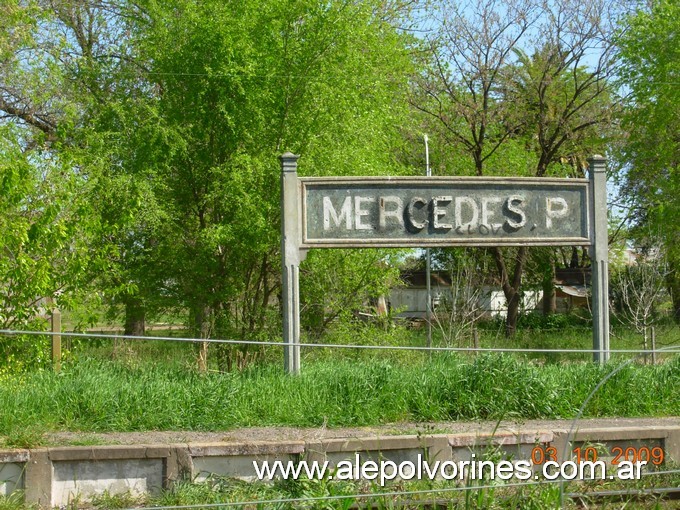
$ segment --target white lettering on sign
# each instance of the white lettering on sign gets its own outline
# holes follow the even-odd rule
[[[406,211],[406,216],[410,224],[414,229],[418,230],[422,230],[427,226],[428,222],[427,220],[420,222],[415,219],[415,210],[417,205],[420,204],[420,208],[427,206],[427,201],[420,197],[413,197],[410,201]]]
[[[404,226],[403,213],[403,203],[400,197],[394,196],[387,196],[385,197],[381,197],[379,201],[379,225],[380,229],[385,229],[387,224],[387,218],[393,218],[399,225]],[[388,204],[392,205],[388,209]]]
[[[490,218],[495,215],[493,210],[488,209],[490,204],[497,204],[501,202],[501,198],[497,197],[485,197],[481,199],[481,207],[482,211],[481,216],[481,224],[487,227],[489,227],[495,230],[499,230],[503,225],[502,223],[490,224]]]
[[[330,197],[324,195],[323,200],[323,216],[324,230],[328,231],[331,227],[331,218],[333,221],[335,227],[339,227],[342,221],[345,220],[345,227],[348,231],[352,229],[351,199],[350,195],[346,197],[341,207],[340,214],[337,213],[333,205]]]
[[[546,197],[546,220],[545,224],[548,229],[552,228],[553,219],[565,217],[569,211],[568,205],[565,199],[560,197]],[[557,209],[553,208],[556,206],[560,207]]]
[[[417,196],[413,197],[406,204],[404,199],[396,195],[378,196],[353,195],[344,197],[342,202],[337,209],[330,196],[322,196],[324,232],[335,229],[354,230],[375,230],[384,231],[391,228],[399,228],[413,232],[419,232],[428,227],[436,231],[448,231],[453,230],[460,235],[471,234],[496,235],[504,228],[507,232],[517,231],[527,225],[527,199],[524,195],[514,194],[506,197],[496,196],[457,196],[447,195],[435,196],[429,199]],[[569,210],[569,206],[565,198],[557,196],[544,197],[545,209],[539,207],[538,213],[545,216],[545,229],[553,229],[556,220],[567,217]],[[538,205],[544,204],[542,198]]]
[[[364,209],[364,205],[377,201],[374,197],[367,197],[355,196],[355,226],[356,230],[370,230],[374,228],[371,224],[364,224],[362,218],[370,214],[370,210]]]
[[[476,202],[470,197],[464,196],[455,197],[455,213],[456,231],[462,234],[466,229],[470,231],[477,228],[479,213]],[[463,205],[467,205],[471,215],[470,220],[466,222],[463,221]]]
[[[439,208],[440,204],[449,204],[452,200],[452,196],[437,196],[432,199],[432,205],[433,227],[435,229],[440,229],[449,230],[452,228],[452,224],[440,222],[440,219],[447,215],[447,211],[443,208]]]
[[[524,212],[520,207],[524,202],[524,197],[517,195],[513,195],[508,198],[507,202],[507,207],[509,212],[517,216],[519,218],[515,221],[514,219],[510,218],[506,220],[510,228],[514,229],[518,229],[523,227],[526,223],[526,216]],[[515,205],[514,203],[518,203]]]

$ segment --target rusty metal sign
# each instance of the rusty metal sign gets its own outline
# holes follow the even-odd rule
[[[512,178],[363,178],[359,180],[344,178],[300,178],[302,214],[301,248],[322,247],[376,247],[497,246],[590,245],[592,241],[590,210],[590,188],[588,179]]]

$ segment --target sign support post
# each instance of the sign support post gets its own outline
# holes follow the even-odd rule
[[[610,357],[609,334],[608,265],[608,229],[606,179],[606,159],[601,156],[594,156],[588,159],[590,171],[590,179],[592,184],[594,240],[590,251],[592,272],[591,278],[592,282],[593,338],[594,361],[604,365]]]
[[[299,188],[297,172],[297,161],[300,156],[287,152],[280,156],[281,166],[281,228],[282,278],[283,330],[285,372],[291,374],[299,374],[300,368],[300,328],[299,319],[300,315],[299,286],[299,265],[302,260],[300,246],[301,235],[300,231],[301,223]]]
[[[62,351],[61,344],[61,313],[55,306],[51,313],[51,329],[53,334],[51,338],[52,348],[52,359],[54,372],[58,374],[61,370]]]

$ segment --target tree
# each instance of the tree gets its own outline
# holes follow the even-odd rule
[[[90,243],[107,263],[87,275],[111,304],[126,306],[126,333],[142,333],[146,314],[167,304],[186,311],[194,333],[204,339],[215,334],[252,339],[278,337],[279,249],[279,153],[289,149],[301,154],[301,174],[393,174],[405,171],[397,160],[401,128],[408,118],[405,97],[411,65],[409,38],[395,27],[407,13],[411,2],[325,2],[277,0],[269,2],[246,1],[227,5],[221,2],[169,1],[36,1],[3,3],[5,30],[0,38],[0,110],[22,132],[27,150],[39,147],[65,162],[64,171],[83,180],[91,208],[89,219],[98,228]],[[224,352],[225,365],[243,364],[263,351],[241,346]],[[347,275],[364,263],[366,257],[348,256]],[[306,268],[314,274],[325,265],[309,263]],[[379,269],[365,283],[375,287]]]
[[[83,268],[78,280],[90,283],[80,291],[101,295],[111,304],[122,303],[126,309],[125,333],[143,334],[143,319],[152,289],[157,290],[149,277],[156,274],[140,261],[149,238],[149,219],[159,215],[150,211],[152,203],[142,181],[136,178],[119,150],[119,132],[128,109],[138,106],[140,97],[150,97],[139,77],[140,64],[130,37],[132,25],[146,20],[138,5],[122,1],[115,2],[7,1],[1,6],[5,28],[0,39],[0,108],[7,123],[18,129],[30,165],[38,172],[41,159],[52,159],[61,163],[62,179],[81,184],[72,194],[90,205],[88,211],[81,214],[79,222],[92,227],[87,256],[79,253],[76,257],[98,258],[100,262]],[[38,211],[41,206],[38,200],[32,206]],[[34,191],[25,189],[28,197]]]
[[[236,5],[178,0],[161,4],[150,2],[143,6],[151,22],[139,27],[139,45],[149,89],[157,91],[136,120],[125,150],[134,167],[141,168],[167,218],[159,249],[164,251],[169,293],[188,310],[194,333],[203,339],[213,335],[252,339],[278,337],[277,297],[280,290],[279,238],[279,154],[288,149],[300,154],[301,174],[394,173],[404,171],[392,157],[402,119],[406,118],[405,94],[410,63],[405,40],[389,22],[391,13],[379,2],[350,3],[344,2],[240,2]],[[262,355],[262,350],[247,346],[224,348],[225,367],[239,366]],[[314,272],[325,265],[309,263],[305,268]],[[199,362],[205,367],[205,348]],[[376,281],[372,276],[361,285]],[[356,265],[343,268],[351,273]]]
[[[643,349],[647,350],[650,330],[659,320],[659,308],[667,298],[665,286],[665,264],[659,260],[653,260],[648,254],[637,260],[635,264],[624,267],[615,273],[612,283],[615,306],[614,310],[619,319],[643,336]]]
[[[82,193],[88,186],[79,176],[69,172],[70,161],[55,157],[46,150],[27,149],[23,130],[11,123],[0,125],[0,329],[43,329],[45,317],[51,310],[53,300],[58,298],[59,306],[67,308],[88,283],[84,275],[101,263],[97,252],[90,249],[96,230],[96,223],[86,220],[92,213],[91,206]],[[35,337],[0,337],[0,364],[10,366],[14,370],[49,362],[49,343],[36,341]]]
[[[45,306],[44,298],[61,294],[64,301],[69,298],[69,294],[81,284],[80,272],[93,260],[87,253],[88,225],[80,220],[80,216],[87,213],[88,205],[75,194],[82,187],[77,177],[64,172],[64,163],[50,159],[48,154],[34,151],[26,152],[22,146],[20,130],[10,124],[0,127],[0,249],[0,329],[20,328],[34,323],[39,310]]]
[[[351,317],[354,312],[364,309],[368,303],[373,302],[382,296],[388,296],[390,287],[397,284],[399,277],[399,260],[400,251],[392,250],[333,250],[329,252],[311,250],[301,267],[300,285],[302,301],[300,310],[302,324],[313,335],[320,336],[332,322],[338,319],[344,320]]]
[[[98,241],[102,238],[101,224],[94,201],[97,179],[80,156],[81,140],[77,133],[86,131],[88,118],[100,93],[91,88],[91,68],[93,52],[105,22],[100,18],[106,9],[101,5],[99,18],[87,11],[93,17],[81,16],[85,9],[82,4],[31,1],[27,2],[4,1],[0,7],[0,170],[3,185],[0,216],[2,224],[0,267],[3,293],[1,309],[3,327],[36,327],[36,314],[44,310],[45,302],[58,298],[59,307],[67,307],[88,289],[91,275],[104,273],[106,252]]]
[[[420,92],[414,98],[415,107],[435,119],[456,156],[467,155],[471,163],[458,170],[478,175],[564,175],[571,167],[562,163],[602,147],[603,137],[596,135],[595,127],[607,124],[611,111],[607,83],[613,69],[608,34],[607,2],[568,2],[546,3],[521,0],[510,2],[480,0],[468,8],[446,3],[439,8],[442,14],[437,36],[429,45],[433,63],[430,72],[419,79]],[[491,249],[502,288],[508,303],[506,334],[510,336],[515,332],[521,298],[520,287],[529,252],[527,247],[510,250]],[[594,51],[597,55],[594,64],[586,65]]]
[[[680,188],[680,152],[677,145],[680,134],[680,91],[677,84],[680,79],[680,6],[671,1],[655,1],[626,17],[622,22],[617,41],[622,63],[620,71],[622,84],[628,92],[622,123],[626,136],[620,155],[623,165],[623,192],[632,211],[633,230],[639,245],[646,245],[649,240],[649,231],[660,237],[668,267],[666,282],[672,299],[675,319],[680,320],[680,210],[677,198]]]
[[[439,330],[445,346],[462,347],[464,338],[472,332],[473,336],[475,324],[482,318],[484,311],[481,304],[482,292],[482,282],[477,277],[479,273],[476,261],[471,258],[461,257],[456,260],[456,264],[448,267],[451,280],[450,293],[445,293],[433,315],[435,324]]]

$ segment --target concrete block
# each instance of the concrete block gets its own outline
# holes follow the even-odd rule
[[[103,492],[139,495],[153,493],[181,479],[205,480],[212,475],[233,477],[249,480],[255,479],[256,471],[253,462],[297,462],[302,458],[308,461],[329,462],[331,469],[341,462],[391,461],[395,463],[429,461],[431,466],[437,461],[471,461],[473,453],[476,461],[505,459],[513,461],[529,459],[534,448],[553,446],[560,462],[573,458],[573,448],[595,446],[600,460],[611,460],[613,448],[650,448],[663,448],[667,460],[680,462],[680,426],[671,425],[577,429],[571,434],[566,428],[549,431],[515,431],[507,429],[491,434],[446,434],[339,438],[310,441],[207,443],[162,445],[106,446],[45,448],[32,450],[0,450],[0,495],[24,487],[26,503],[44,508],[67,505],[75,501],[84,502]]]
[[[199,482],[208,480],[211,476],[215,476],[237,478],[248,481],[253,481],[257,479],[253,462],[263,462],[267,461],[271,464],[278,460],[284,463],[291,461],[295,462],[299,459],[299,455],[278,453],[279,454],[245,455],[236,455],[192,456],[192,481]]]
[[[190,456],[195,457],[224,456],[258,456],[262,455],[295,454],[302,454],[305,449],[305,443],[302,441],[278,442],[262,442],[232,443],[191,443],[188,445]]]
[[[526,432],[519,433],[509,432],[503,432],[491,434],[461,434],[449,435],[449,444],[453,447],[470,446],[488,446],[511,445],[533,445],[550,443],[553,439],[553,433],[546,431],[534,431]]]
[[[490,434],[462,434],[449,436],[449,444],[451,448],[451,458],[456,461],[464,461],[471,460],[474,453],[476,460],[491,459],[495,458],[509,460],[527,460],[531,458],[531,454],[535,447],[540,445],[546,447],[550,445],[554,439],[553,433],[545,431],[532,431],[520,433],[505,432]]]
[[[28,461],[30,457],[30,453],[29,450],[19,449],[0,449],[0,464],[7,463],[24,463]]]
[[[36,449],[30,451],[30,459],[25,465],[24,481],[25,487],[25,501],[27,506],[34,505],[43,508],[50,508],[53,506],[52,501],[52,487],[53,475],[52,464],[49,458],[49,451],[46,449]]]
[[[72,461],[81,460],[88,461],[126,459],[166,458],[170,455],[170,449],[168,446],[126,445],[115,445],[111,446],[95,446],[49,448],[49,455],[51,461]]]
[[[443,462],[452,460],[452,451],[447,435],[436,435],[432,436],[429,436],[428,455],[428,460],[431,464],[437,461]]]
[[[666,439],[665,446],[665,452],[666,460],[672,462],[676,464],[680,464],[680,426],[670,430]]]
[[[665,439],[672,431],[680,429],[680,426],[676,427],[662,426],[638,426],[634,427],[617,427],[576,429],[574,436],[574,441],[604,441],[615,440],[619,441],[630,440],[660,439]]]
[[[145,458],[165,458],[169,457],[172,453],[173,446],[169,445],[144,445],[145,451]]]
[[[4,462],[0,464],[0,496],[8,496],[16,490],[20,490],[24,489],[24,477],[25,463],[12,463]]]
[[[163,488],[170,488],[174,483],[183,480],[191,479],[192,463],[188,445],[180,444],[174,444],[169,449],[169,455],[165,460],[165,466],[163,484]]]
[[[337,438],[325,440],[308,442],[305,451],[306,459],[320,461],[329,460],[333,466],[341,460],[354,459],[356,453],[360,453],[363,458],[374,460],[385,459],[398,462],[394,459],[415,460],[419,454],[425,459],[431,455],[430,449],[436,444],[438,449],[434,454],[447,454],[444,436],[439,436],[436,441],[433,436],[425,436],[408,435],[404,436],[387,436],[364,438]]]
[[[325,453],[338,452],[376,451],[401,450],[415,448],[422,448],[423,440],[422,436],[412,435],[405,435],[403,436],[384,436],[361,438],[337,438],[311,442],[307,442],[307,450],[312,450]]]
[[[349,462],[354,466],[371,461],[378,463],[382,461],[391,461],[398,465],[405,463],[411,463],[414,470],[418,470],[418,465],[425,461],[433,463],[450,459],[450,450],[447,435],[439,435],[423,436],[410,435],[406,436],[386,436],[358,439],[332,439],[307,443],[306,461],[328,462],[330,469],[336,468],[340,462]]]
[[[28,450],[0,450],[0,496],[8,496],[16,490],[21,490],[25,488],[24,479],[25,464],[30,458]]]
[[[53,461],[53,472],[51,506],[63,506],[75,501],[86,501],[97,495],[107,492],[112,495],[128,493],[133,496],[140,496],[146,494],[153,494],[159,492],[163,485],[164,464],[163,459],[145,459],[141,458],[113,459],[92,461],[74,460]]]
[[[301,441],[283,442],[212,443],[192,444],[187,445],[191,463],[191,479],[198,482],[208,480],[212,475],[237,478],[245,480],[256,480],[256,471],[253,463],[266,461],[272,463],[278,460],[285,462],[298,460],[305,450],[305,443]]]
[[[570,436],[568,430],[555,431],[555,445],[558,450],[559,460],[576,460],[575,449],[580,448],[584,460],[591,460],[591,458],[585,458],[585,449],[590,447],[595,448],[598,460],[603,460],[608,463],[618,456],[620,460],[633,460],[632,455],[633,451],[639,452],[641,448],[662,448],[665,458],[672,461],[678,458],[680,453],[677,449],[676,437],[680,436],[680,426],[639,426],[637,427],[600,428],[586,428],[573,431]],[[625,451],[632,447],[630,459],[626,457]],[[649,465],[644,469],[653,469],[654,465]],[[622,457],[620,451],[624,452]]]

